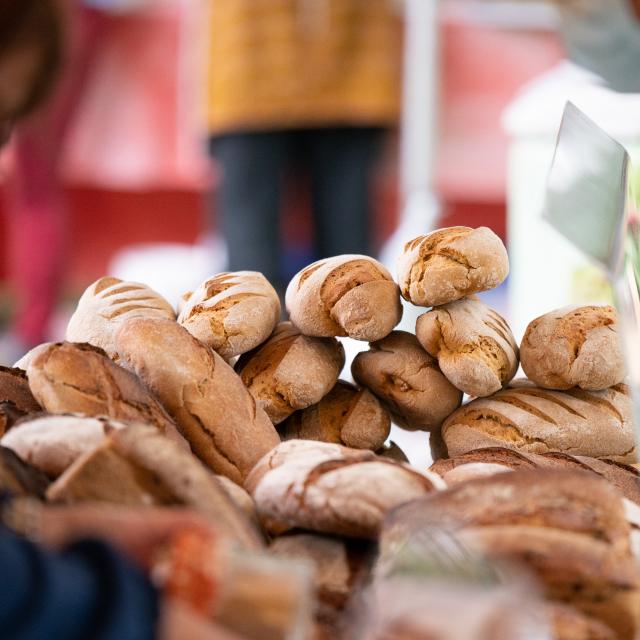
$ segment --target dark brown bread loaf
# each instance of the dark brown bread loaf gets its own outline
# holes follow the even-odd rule
[[[436,362],[420,345],[414,335],[401,331],[394,331],[384,339],[370,344],[369,351],[358,353],[352,364],[352,373],[355,380],[376,395],[391,412],[396,422],[404,428],[431,431],[438,430],[443,421],[459,406],[462,400],[462,393],[449,382],[440,370]]]
[[[331,391],[316,404],[302,411],[296,412],[283,423],[279,430],[283,440],[295,439],[312,440],[335,443],[359,449],[369,449],[375,451],[382,447],[390,432],[390,416],[374,395],[365,389],[360,389],[344,381],[338,381]]]
[[[295,411],[308,407],[318,402],[329,392],[336,382],[345,360],[344,350],[340,342],[333,338],[316,338],[302,335],[290,322],[281,322],[268,340],[254,350],[242,356],[236,365],[236,370],[256,401],[265,411],[274,424],[279,424]]]
[[[18,368],[12,368],[0,366],[0,436],[14,424],[16,420],[28,414],[40,412],[41,408],[31,392],[25,372]]]
[[[196,455],[215,472],[241,483],[257,461],[280,442],[280,438],[265,412],[257,406],[255,401],[233,369],[216,353],[201,343],[176,322],[161,319],[133,318],[123,324],[116,337],[116,345],[122,362],[135,371],[171,414]]]

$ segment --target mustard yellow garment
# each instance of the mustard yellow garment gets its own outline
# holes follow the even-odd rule
[[[333,125],[386,125],[395,122],[398,112],[400,73],[400,26],[397,13],[398,2],[390,0],[211,0],[208,114],[210,133]]]

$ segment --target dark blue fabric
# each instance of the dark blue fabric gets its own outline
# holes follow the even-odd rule
[[[61,553],[51,553],[24,539],[15,536],[4,527],[0,527],[0,639],[6,640],[151,640],[154,636],[155,623],[157,616],[157,594],[145,576],[135,567],[108,546],[98,541],[84,541],[71,546]]]

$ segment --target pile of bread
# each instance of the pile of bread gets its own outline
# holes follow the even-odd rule
[[[631,638],[640,630],[640,578],[633,550],[634,530],[640,526],[640,484],[629,394],[613,308],[592,306],[554,311],[531,322],[519,348],[506,321],[474,295],[498,286],[508,275],[508,256],[500,239],[488,228],[451,227],[409,241],[399,259],[397,284],[383,265],[368,256],[346,255],[318,261],[294,276],[285,293],[289,320],[282,322],[279,295],[259,272],[220,273],[184,296],[177,311],[149,286],[103,277],[86,289],[69,323],[65,342],[38,346],[12,367],[0,369],[0,487],[56,503],[99,501],[130,505],[187,505],[209,516],[236,545],[309,561],[316,569],[316,611],[312,637],[352,637],[344,613],[353,594],[371,580],[386,580],[372,565],[387,560],[418,532],[443,527],[474,551],[527,568],[540,584],[540,606],[552,628],[549,637],[564,639]],[[429,470],[411,467],[398,447],[386,444],[392,422],[403,428],[427,432],[435,462]],[[436,637],[422,606],[370,631],[368,637],[403,639]],[[370,343],[352,362],[354,385],[339,378],[346,360],[340,336]],[[413,333],[394,331],[402,316],[401,297],[424,310]],[[512,382],[520,364],[529,380]],[[486,629],[476,637],[500,637]]]

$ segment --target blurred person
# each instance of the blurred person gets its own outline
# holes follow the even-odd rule
[[[12,496],[0,493],[0,572],[5,582],[0,599],[0,637],[13,640],[38,640],[42,639],[79,640],[90,638],[105,640],[150,640],[155,637],[165,640],[233,640],[232,634],[216,628],[183,606],[163,596],[152,583],[148,575],[155,555],[179,532],[192,531],[215,535],[207,521],[197,514],[179,508],[135,509],[104,505],[82,505],[67,507],[42,506],[38,503],[13,502]],[[13,123],[37,107],[49,92],[56,78],[63,54],[63,16],[55,0],[3,0],[0,15],[0,130],[6,139]],[[38,542],[11,531],[16,524],[17,505],[21,506],[23,528]]]
[[[384,133],[397,122],[399,102],[400,57],[400,26],[397,0],[272,0],[264,3],[253,0],[211,0],[208,119],[211,153],[222,173],[215,197],[215,210],[229,250],[228,270],[258,270],[277,286],[285,284],[281,269],[280,222],[285,177],[304,168],[310,174],[314,233],[314,251],[317,258],[346,253],[372,253],[372,178]]]
[[[47,103],[40,106],[15,128],[5,190],[8,226],[7,251],[11,287],[16,297],[16,306],[10,328],[0,341],[0,360],[10,364],[29,349],[48,338],[49,326],[61,288],[68,250],[68,212],[58,170],[65,140],[81,100],[94,60],[99,49],[105,24],[105,14],[77,0],[58,0],[59,8],[65,15],[65,27],[62,35],[54,34],[35,21],[21,34],[8,32],[2,42],[5,49],[12,46],[19,38],[25,51],[34,45],[35,40],[41,39],[43,49],[55,50],[55,57],[47,55],[46,66],[60,66],[60,81]],[[64,44],[51,42],[54,37],[68,41],[69,47],[57,46]],[[14,4],[7,0],[3,4]]]

